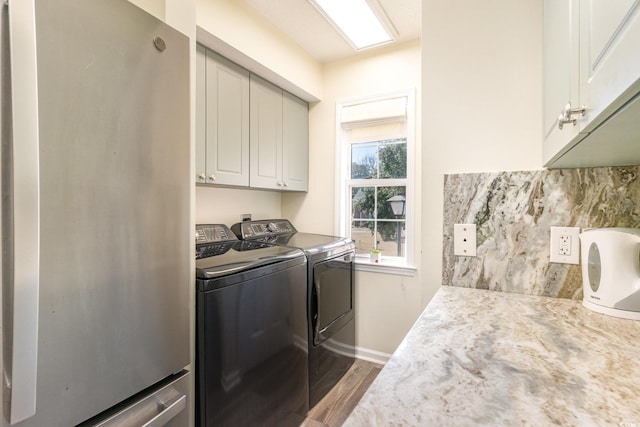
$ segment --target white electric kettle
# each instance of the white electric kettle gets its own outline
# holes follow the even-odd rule
[[[640,229],[626,228],[604,228],[587,230],[580,234],[583,284],[583,306],[594,311],[608,315],[630,319],[640,320]]]

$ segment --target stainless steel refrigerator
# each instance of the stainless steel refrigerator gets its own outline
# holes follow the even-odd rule
[[[190,364],[189,338],[190,252],[194,237],[190,227],[190,152],[189,39],[125,0],[11,0],[2,3],[2,87],[2,174],[2,313],[3,425],[56,427],[107,420],[104,425],[187,425],[190,374],[183,369]]]

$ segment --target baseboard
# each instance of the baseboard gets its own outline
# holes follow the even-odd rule
[[[332,339],[328,339],[322,345],[336,353],[351,357],[355,353],[356,358],[366,361],[385,365],[392,355],[390,354],[370,349],[359,347],[355,347],[342,343],[336,341]]]
[[[384,364],[391,358],[391,354],[386,353],[370,349],[360,347],[356,347],[356,358],[375,363]]]

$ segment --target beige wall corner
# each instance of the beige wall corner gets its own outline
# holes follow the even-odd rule
[[[423,131],[422,154],[422,175],[423,202],[422,231],[423,305],[427,303],[441,285],[442,276],[443,202],[443,177],[445,173],[481,172],[541,169],[542,95],[542,32],[543,2],[532,0],[513,2],[509,0],[493,0],[481,3],[470,0],[425,0],[422,4],[423,23],[422,68]]]

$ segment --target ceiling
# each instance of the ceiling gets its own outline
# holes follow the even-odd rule
[[[243,0],[249,5],[302,47],[306,51],[319,62],[324,63],[333,61],[358,54],[350,45],[319,12],[308,0]],[[420,38],[421,34],[421,0],[377,0],[398,33],[395,43],[399,43]]]

